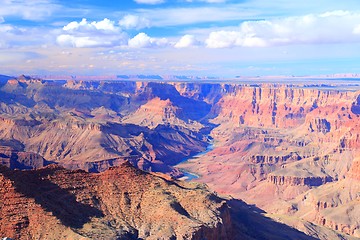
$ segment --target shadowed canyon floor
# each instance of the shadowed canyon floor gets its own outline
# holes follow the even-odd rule
[[[49,81],[21,76],[17,78],[0,78],[0,163],[12,169],[40,169],[33,171],[13,171],[2,167],[2,191],[12,197],[3,197],[0,202],[1,219],[0,232],[11,237],[28,239],[43,237],[51,232],[57,232],[51,238],[126,238],[138,238],[155,239],[159,236],[192,239],[283,239],[354,239],[360,236],[360,166],[359,162],[360,130],[359,124],[360,100],[357,83],[338,81],[324,85],[311,83],[293,84],[206,83],[109,81]],[[204,183],[221,195],[231,195],[234,199],[226,200],[212,194],[202,185],[171,180],[184,175],[180,168],[200,176],[195,181]],[[136,170],[123,162],[128,162],[137,168],[161,176],[159,177]],[[145,199],[158,196],[156,204]],[[165,215],[175,219],[160,221]],[[211,141],[214,149],[206,150]],[[190,157],[201,152],[206,152],[194,158]],[[241,199],[257,208],[235,199]],[[196,212],[190,205],[196,203]],[[297,232],[293,227],[309,235]],[[11,214],[16,209],[20,214]]]

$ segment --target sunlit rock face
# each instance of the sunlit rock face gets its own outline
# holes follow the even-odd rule
[[[311,235],[317,234],[322,239],[348,238],[345,234],[359,236],[357,211],[359,197],[356,192],[359,176],[358,163],[360,145],[359,108],[359,93],[356,86],[328,86],[313,84],[260,84],[168,82],[134,81],[48,81],[21,76],[15,79],[5,79],[0,86],[0,162],[13,169],[37,169],[53,163],[71,170],[82,169],[88,172],[103,172],[112,167],[128,162],[140,169],[177,178],[182,177],[185,170],[200,176],[196,181],[208,184],[212,190],[246,201],[276,215],[277,219]],[[203,229],[191,236],[197,239],[209,234]],[[127,227],[128,234],[140,234],[139,229]],[[204,152],[200,157],[190,159],[194,154]],[[220,227],[213,236],[220,236]],[[206,151],[210,143],[213,147]],[[150,230],[143,229],[143,234]]]
[[[12,170],[0,165],[0,234],[15,239],[187,239],[223,239],[227,240],[238,239],[312,239],[304,234],[282,224],[277,223],[260,215],[255,209],[238,200],[227,200],[219,197],[213,193],[203,184],[182,182],[167,179],[147,173],[133,167],[130,163],[126,162],[100,173],[90,173],[80,170],[67,170],[57,165],[50,165],[46,167],[28,171]]]

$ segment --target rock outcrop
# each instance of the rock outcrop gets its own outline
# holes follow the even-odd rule
[[[210,105],[205,102],[181,96],[171,84],[165,84],[146,82],[140,83],[130,82],[69,81],[65,82],[45,81],[24,76],[14,79],[10,79],[0,90],[0,138],[9,141],[16,141],[23,145],[23,151],[38,154],[48,161],[56,162],[72,169],[81,168],[88,171],[103,171],[126,160],[131,161],[135,166],[148,171],[160,171],[175,175],[182,174],[178,171],[171,167],[186,157],[201,151],[205,149],[207,144],[206,135],[209,130],[197,121],[205,116],[210,110]]]
[[[337,91],[336,86],[332,89],[323,89],[319,86],[304,87],[300,86],[262,84],[253,86],[239,85],[230,85],[213,106],[212,113],[215,117],[210,121],[218,126],[212,130],[211,135],[215,143],[215,149],[197,159],[193,159],[179,166],[201,176],[197,181],[205,182],[218,192],[241,198],[250,203],[256,204],[271,213],[291,215],[293,213],[294,219],[302,219],[304,215],[308,216],[306,220],[345,234],[357,235],[358,227],[331,214],[324,211],[317,212],[317,204],[312,204],[305,212],[296,199],[306,193],[350,178],[357,179],[357,162],[352,160],[359,155],[359,116],[357,111],[359,91]],[[357,203],[353,202],[353,208],[344,203],[344,210],[339,210],[339,214],[355,216]],[[300,226],[285,216],[284,221],[293,226],[311,232],[307,222]],[[320,197],[316,200],[320,206],[333,206]],[[323,232],[317,236],[323,235],[322,239],[327,239],[328,235]],[[344,189],[338,188],[333,192],[339,194]],[[322,224],[320,219],[326,219],[327,224]],[[323,231],[321,226],[315,231]],[[355,221],[356,217],[350,217]],[[296,202],[294,206],[292,200]]]
[[[303,84],[204,83],[198,82],[105,81],[84,81],[80,80],[58,81],[47,81],[21,76],[14,79],[7,79],[0,84],[0,132],[1,162],[12,168],[39,168],[51,161],[72,170],[81,169],[92,172],[101,172],[127,161],[138,168],[151,172],[161,172],[177,178],[183,175],[176,165],[188,157],[200,152],[207,151],[180,166],[201,177],[196,180],[206,183],[219,193],[231,195],[263,208],[271,214],[285,214],[298,221],[279,216],[290,225],[319,236],[323,239],[344,237],[340,232],[357,236],[358,227],[350,222],[356,219],[358,204],[356,196],[350,201],[335,201],[336,197],[326,197],[320,194],[309,197],[317,190],[327,192],[326,187],[333,186],[330,196],[341,195],[340,182],[360,179],[357,160],[360,153],[359,94],[357,85],[330,86],[309,83]],[[161,227],[156,225],[142,229],[137,219],[128,218],[121,223],[123,233],[129,236],[145,236],[156,228],[160,231]],[[115,211],[117,217],[131,210],[131,214],[138,214],[135,209],[115,210],[110,206],[96,205],[96,199],[87,202],[102,213]],[[194,239],[210,235],[219,237],[226,230],[212,226],[213,232],[202,229],[192,230]],[[341,219],[326,210],[331,209],[340,214],[347,214],[351,220]],[[25,217],[19,219],[20,229],[27,228],[29,220]],[[95,226],[106,229],[110,226],[117,226],[118,222],[108,222],[108,227],[88,220]],[[103,174],[94,175],[77,172],[95,179],[93,189]],[[63,231],[70,236],[82,235],[80,231],[73,232],[64,226]],[[206,150],[210,138],[214,148]],[[137,202],[129,195],[124,201]],[[175,202],[173,208],[183,211]],[[115,230],[111,229],[109,235],[113,236]],[[55,170],[53,174],[66,170]],[[88,219],[100,217],[96,214]],[[189,210],[180,204],[192,216]],[[176,231],[172,228],[167,233]]]
[[[13,171],[0,165],[0,237],[9,237],[15,239],[157,239],[260,239],[269,238],[273,239],[312,239],[304,234],[280,224],[271,221],[254,212],[249,210],[249,206],[239,201],[228,201],[217,196],[210,192],[204,185],[167,180],[141,171],[133,167],[127,162],[118,167],[110,169],[100,174],[88,173],[80,170],[70,171],[55,165],[51,165],[35,171]],[[280,235],[275,229],[281,229]],[[257,223],[262,229],[256,228]]]
[[[317,131],[315,132],[324,133],[324,134],[330,132],[331,128],[331,124],[325,119],[315,119],[310,123],[309,128],[309,130],[312,132]]]
[[[43,167],[49,163],[41,156],[39,154],[27,152],[23,152],[15,150],[10,147],[0,147],[0,164],[8,167],[12,169],[34,169]]]
[[[332,182],[332,181],[331,177],[327,176],[322,177],[316,176],[299,177],[297,176],[289,176],[279,175],[269,174],[268,177],[268,181],[276,185],[298,186],[306,186],[304,185],[311,186],[319,186],[324,184],[328,182]]]

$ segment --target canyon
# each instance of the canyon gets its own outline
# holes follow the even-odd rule
[[[21,76],[16,78],[0,77],[0,158],[1,168],[0,233],[7,237],[25,239],[40,238],[51,233],[50,239],[71,238],[137,238],[156,239],[161,236],[167,239],[354,239],[360,238],[360,147],[360,85],[355,81],[329,81],[325,84],[313,80],[294,83],[202,81],[122,80],[48,80]],[[178,181],[188,173],[196,174],[195,183]],[[70,200],[71,206],[63,211],[54,206]],[[32,206],[31,210],[25,210],[26,206]],[[205,152],[193,158],[196,153]],[[69,215],[74,210],[75,216]]]
[[[15,239],[265,239],[287,239],[292,238],[308,240],[312,238],[283,224],[278,223],[254,213],[255,209],[238,200],[221,198],[208,190],[206,186],[202,184],[171,180],[135,169],[128,161],[101,173],[90,173],[80,170],[67,170],[57,165],[51,165],[37,170],[23,171],[13,170],[0,166],[0,183],[1,187],[0,204],[0,232],[5,236]],[[262,226],[262,230],[258,231],[254,226]],[[281,233],[276,232],[280,229]]]

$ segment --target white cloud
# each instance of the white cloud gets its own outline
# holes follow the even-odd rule
[[[109,32],[115,32],[119,30],[115,27],[114,22],[106,18],[104,20],[97,22],[95,21],[91,22],[87,22],[87,21],[84,17],[81,22],[77,22],[75,21],[71,22],[65,26],[64,25],[63,30],[68,31],[97,31],[97,30]]]
[[[360,14],[343,11],[334,11],[316,15],[307,15],[299,17],[289,17],[280,19],[257,21],[247,21],[242,23],[237,31],[217,31],[211,32],[206,40],[207,47],[212,48],[223,48],[240,46],[245,47],[262,47],[276,45],[299,44],[313,44],[332,43],[355,42],[359,42],[360,38],[355,34],[360,32]]]
[[[196,36],[190,35],[184,35],[184,36],[180,38],[180,40],[173,46],[176,48],[185,48],[192,47],[200,45],[200,42],[194,37]]]
[[[134,0],[136,3],[141,4],[157,4],[164,3],[164,0]]]
[[[18,30],[16,28],[10,25],[6,24],[0,24],[0,33],[4,33],[2,34],[9,33],[14,33]]]
[[[57,10],[61,8],[61,5],[56,4],[49,0],[30,0],[32,1],[24,0],[1,0],[0,3],[1,4],[0,13],[1,16],[19,16],[24,19],[29,20],[42,20],[50,16]]]
[[[150,27],[150,21],[144,17],[137,16],[135,15],[129,15],[131,14],[124,16],[123,19],[120,20],[119,23],[120,26],[126,29],[139,29],[146,28]]]
[[[334,11],[326,12],[322,14],[320,14],[320,17],[325,17],[338,16],[340,17],[345,16],[351,14],[349,11],[340,10],[336,10]]]
[[[151,20],[152,26],[174,26],[187,24],[206,23],[214,22],[217,27],[219,22],[226,24],[226,21],[238,21],[262,19],[267,19],[279,16],[300,16],[311,13],[316,14],[329,11],[333,11],[337,9],[343,9],[351,11],[359,8],[359,4],[358,0],[346,0],[346,7],[342,1],[332,1],[329,4],[329,0],[304,0],[300,1],[278,0],[269,1],[259,0],[253,0],[249,1],[226,1],[226,4],[218,4],[194,6],[187,4],[182,5],[187,7],[143,8],[135,10],[135,13],[143,16]],[[205,1],[207,0],[190,0],[193,2]],[[214,1],[222,1],[220,0],[211,0]],[[174,1],[179,2],[180,0]]]
[[[151,38],[147,35],[144,33],[140,33],[133,38],[128,40],[128,45],[133,48],[139,48],[150,47],[151,45]]]
[[[218,32],[214,32],[210,33],[209,37],[206,41],[206,45],[210,48],[224,48],[236,46],[237,39],[240,38],[241,38],[240,32],[232,31],[216,31]]]
[[[69,47],[83,48],[88,47],[106,47],[121,46],[125,45],[127,40],[127,36],[125,34],[121,34],[112,36],[96,36],[92,35],[88,36],[74,35],[64,34],[60,34],[62,35],[57,36],[56,41],[60,46]]]
[[[116,26],[114,22],[106,18],[101,21],[97,21],[89,22],[84,18],[79,22],[73,21],[63,27],[64,33],[57,36],[56,41],[60,46],[74,47],[78,48],[93,47],[108,47],[126,45],[128,38],[126,33],[122,32],[120,28]]]
[[[212,32],[206,42],[207,47],[212,48],[225,48],[238,46],[249,47],[263,47],[267,46],[267,44],[263,39],[253,36],[244,36],[241,32],[233,31],[220,31],[216,32]]]
[[[75,47],[79,48],[88,47],[112,46],[113,45],[113,41],[107,41],[100,38],[88,37],[82,37],[63,34],[57,37],[57,41],[60,46]]]
[[[142,33],[137,34],[137,35],[128,41],[128,46],[132,48],[149,48],[164,47],[168,45],[169,44],[167,39],[163,38],[160,39],[156,38],[149,37],[148,35],[142,32]]]

